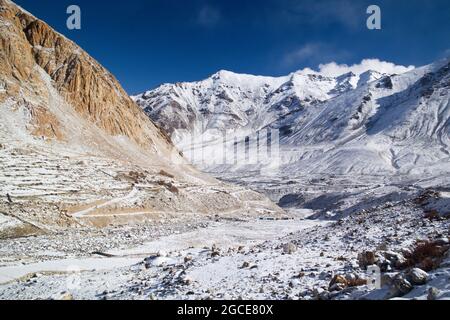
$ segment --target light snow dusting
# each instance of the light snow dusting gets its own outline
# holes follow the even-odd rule
[[[163,299],[270,299],[295,300],[410,299],[433,300],[450,299],[450,59],[445,59],[417,69],[369,58],[356,65],[321,64],[317,71],[306,68],[281,77],[258,76],[222,70],[199,82],[167,84],[133,97],[134,104],[111,75],[70,41],[68,53],[52,43],[52,35],[60,44],[67,40],[43,24],[32,24],[36,19],[7,0],[1,1],[0,38],[19,48],[30,48],[22,55],[10,55],[0,66],[0,269],[0,299]],[[46,31],[45,45],[29,45],[42,32],[25,36],[22,29],[27,23]],[[84,94],[76,104],[69,98],[76,93]],[[75,80],[60,75],[62,69]],[[106,103],[109,94],[116,98]]]

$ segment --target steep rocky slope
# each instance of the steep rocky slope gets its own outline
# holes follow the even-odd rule
[[[172,146],[165,136],[138,110],[113,76],[86,53],[72,42],[53,30],[45,23],[22,10],[7,0],[1,2],[1,56],[2,101],[14,98],[26,103],[36,128],[35,136],[42,132],[41,136],[63,140],[71,139],[73,132],[62,132],[64,126],[49,106],[52,92],[48,89],[49,84],[61,98],[71,106],[78,116],[113,136],[125,136],[140,145],[148,149],[152,146],[157,147],[163,153],[171,150]]]
[[[74,226],[86,224],[99,226],[136,221],[145,221],[206,214],[267,214],[280,213],[279,209],[259,194],[237,187],[228,186],[198,172],[185,161],[165,133],[155,126],[128,96],[114,77],[97,62],[74,43],[55,31],[45,23],[8,0],[0,0],[0,235],[13,236],[53,230],[70,225]]]

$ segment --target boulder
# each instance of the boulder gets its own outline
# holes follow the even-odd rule
[[[63,292],[57,297],[55,297],[55,300],[59,300],[64,301],[74,300],[74,299],[73,295],[69,292]]]
[[[421,269],[417,268],[412,268],[407,274],[407,279],[414,285],[424,285],[428,280],[428,273],[427,273]]]
[[[383,273],[381,276],[381,287],[392,287],[394,282],[394,280],[397,275],[397,273]]]
[[[319,300],[329,300],[329,295],[330,293],[326,290],[322,288],[315,288],[312,293],[314,298],[314,299]]]
[[[365,270],[367,269],[367,266],[374,265],[376,264],[377,260],[377,258],[374,252],[370,251],[365,251],[363,252],[358,254],[358,263],[361,268]]]
[[[439,238],[433,241],[434,244],[438,246],[445,246],[450,245],[450,243],[449,238],[444,237],[440,237],[442,238]]]
[[[183,285],[187,285],[187,286],[192,284],[194,282],[192,278],[191,277],[187,275],[184,275],[180,277],[180,280]]]
[[[384,253],[385,258],[390,261],[391,265],[395,267],[396,268],[401,269],[407,262],[406,258],[403,255],[403,254],[390,251],[388,251]]]
[[[399,274],[394,278],[393,283],[393,290],[394,296],[402,296],[408,293],[413,289],[413,285],[401,274]]]
[[[295,288],[300,286],[301,284],[301,282],[297,279],[292,279],[289,283],[289,287],[291,288]]]
[[[434,300],[438,299],[439,295],[440,295],[440,291],[436,288],[432,287],[428,290],[427,300]]]

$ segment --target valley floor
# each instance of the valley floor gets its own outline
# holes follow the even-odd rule
[[[441,210],[448,210],[449,194],[446,190],[433,191],[412,187],[396,189],[395,185],[359,185],[353,180],[353,190],[347,186],[344,197],[334,198],[333,182],[318,181],[307,188],[292,181],[281,185],[269,184],[276,190],[288,189],[304,195],[323,187],[321,200],[301,199],[292,194],[278,195],[288,207],[297,201],[296,207],[286,208],[291,218],[286,220],[247,218],[209,218],[205,220],[182,221],[142,227],[107,228],[102,230],[84,229],[27,238],[0,240],[0,299],[386,299],[391,298],[450,299],[449,219],[439,216]],[[377,264],[382,267],[382,289],[369,288],[365,283],[368,276],[365,266],[370,264]],[[419,267],[428,272],[422,281],[410,276],[413,271],[421,275]],[[308,206],[313,209],[295,209]],[[323,210],[319,209],[318,203],[322,203]]]

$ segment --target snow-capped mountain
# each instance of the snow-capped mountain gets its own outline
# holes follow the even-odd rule
[[[291,135],[285,138],[285,144],[306,148],[311,147],[314,151],[325,150],[324,154],[312,156],[313,160],[306,163],[300,159],[311,151],[303,152],[296,162],[306,166],[306,170],[342,173],[397,173],[408,174],[428,172],[434,174],[449,171],[450,131],[449,81],[450,77],[449,61],[443,61],[399,75],[387,76],[328,101],[322,105],[309,108],[304,116],[296,121]]]
[[[197,131],[198,132],[215,129],[220,130],[240,130],[244,132],[252,132],[272,124],[279,119],[300,111],[309,106],[326,101],[383,76],[375,71],[368,72],[360,77],[352,73],[345,74],[336,78],[323,76],[318,74],[307,74],[301,71],[282,77],[268,77],[239,74],[227,71],[220,71],[205,80],[192,83],[165,84],[154,90],[148,91],[133,98],[145,111],[150,117],[158,122],[165,130],[171,134],[175,142],[179,142],[182,138],[181,130]]]
[[[316,73],[296,72],[284,77],[266,77],[236,74],[222,70],[204,81],[189,83],[167,84],[133,98],[153,120],[157,122],[172,135],[174,141],[184,152],[189,134],[208,132],[207,138],[210,144],[214,141],[221,141],[223,132],[232,130],[235,136],[250,136],[265,128],[279,130],[281,146],[281,166],[287,172],[308,172],[342,174],[350,173],[371,174],[402,174],[448,172],[450,159],[449,116],[449,60],[445,60],[398,75],[386,75],[371,69],[359,74],[348,73],[335,77],[329,77]],[[239,161],[232,166],[202,166],[209,170],[233,170],[250,167],[239,165]],[[211,151],[211,157],[218,152]]]

